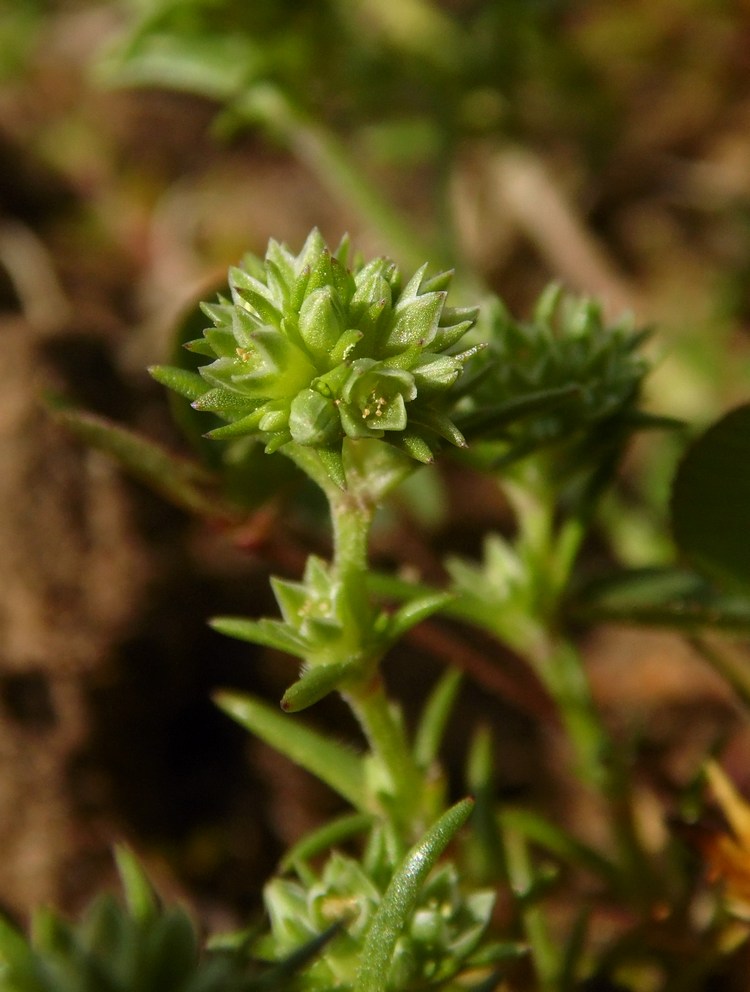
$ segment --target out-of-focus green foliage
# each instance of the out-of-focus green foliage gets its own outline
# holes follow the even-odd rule
[[[291,988],[295,970],[320,948],[320,934],[294,947],[290,959],[262,969],[251,958],[247,947],[209,951],[202,950],[203,943],[187,913],[180,908],[162,906],[137,862],[124,848],[118,852],[118,863],[126,899],[124,904],[108,894],[97,898],[79,922],[70,923],[52,911],[38,910],[30,941],[5,922],[0,922],[0,987],[5,992],[161,992],[256,992]]]
[[[107,73],[119,83],[180,88],[215,98],[226,106],[229,120],[253,116],[253,89],[267,84],[278,88],[306,113],[330,119],[339,128],[364,125],[382,149],[395,148],[398,157],[427,148],[433,153],[454,143],[458,134],[479,134],[498,129],[510,135],[520,133],[535,119],[534,96],[556,101],[549,118],[565,114],[556,126],[569,129],[576,119],[604,126],[607,100],[590,64],[565,39],[564,27],[584,5],[548,0],[470,3],[449,8],[429,0],[347,2],[343,0],[318,0],[314,2],[237,4],[226,0],[188,0],[180,4],[163,0],[157,3],[132,3],[128,32],[108,58]],[[570,93],[587,90],[587,114],[570,116]]]
[[[525,940],[531,969],[517,985],[561,992],[586,988],[697,989],[732,949],[721,902],[701,886],[669,831],[657,853],[642,835],[630,750],[618,747],[598,714],[576,643],[579,624],[612,619],[674,627],[748,629],[748,597],[726,594],[698,570],[747,585],[747,488],[737,468],[746,451],[747,423],[719,425],[691,449],[678,476],[674,504],[677,541],[697,571],[680,567],[670,546],[648,570],[620,568],[612,523],[591,544],[613,574],[588,576],[579,561],[603,493],[616,477],[627,442],[638,429],[668,422],[644,413],[644,336],[625,321],[610,324],[596,305],[549,293],[528,323],[488,306],[488,347],[475,374],[451,348],[475,315],[441,307],[448,276],[400,285],[390,263],[380,258],[361,269],[342,248],[335,262],[314,233],[299,257],[274,243],[264,264],[249,258],[231,276],[231,295],[208,309],[215,324],[193,347],[205,363],[184,355],[157,375],[183,395],[173,408],[210,473],[98,418],[63,411],[59,418],[189,511],[233,522],[298,479],[261,453],[256,440],[290,455],[330,499],[333,561],[311,555],[301,581],[273,580],[281,619],[218,619],[217,630],[300,658],[302,673],[282,699],[285,710],[299,710],[338,689],[359,721],[368,747],[363,756],[254,699],[224,693],[219,701],[240,723],[333,788],[357,811],[325,825],[290,851],[267,891],[272,926],[260,946],[282,971],[249,972],[246,958],[205,955],[183,914],[154,913],[145,885],[136,885],[138,912],[105,901],[76,929],[42,914],[34,946],[4,930],[7,981],[52,977],[53,985],[18,984],[12,992],[163,987],[190,989],[284,987],[292,953],[301,964],[303,987],[328,992],[333,983],[363,992],[454,983],[487,990],[496,984],[487,880],[503,892],[501,931],[516,953]],[[731,4],[710,0],[619,5],[548,0],[337,0],[241,3],[236,0],[136,0],[118,7],[125,24],[102,67],[111,82],[183,90],[215,101],[225,133],[257,125],[286,145],[398,252],[419,241],[409,222],[385,222],[403,179],[378,176],[383,164],[410,169],[433,220],[434,259],[464,257],[448,205],[467,150],[494,185],[503,151],[517,141],[543,157],[576,199],[585,241],[587,220],[612,239],[617,260],[642,284],[647,267],[676,276],[680,301],[709,284],[710,276],[688,277],[702,210],[715,192],[724,220],[711,260],[729,259],[716,295],[723,324],[709,344],[688,340],[698,319],[683,302],[683,333],[699,382],[677,412],[743,377],[723,352],[745,304],[747,189],[715,170],[700,131],[733,84],[731,32],[743,22]],[[489,634],[529,664],[566,736],[576,781],[601,806],[601,851],[529,810],[496,809],[488,733],[475,735],[469,780],[479,795],[477,826],[442,860],[471,804],[450,807],[437,753],[454,689],[441,691],[413,744],[400,711],[385,695],[378,671],[387,649],[438,609]],[[436,454],[439,437],[460,445],[472,441],[471,463],[498,485],[514,518],[506,534],[485,534],[482,560],[448,558],[449,593],[390,578],[375,593],[366,550],[374,512],[412,467]],[[20,67],[42,34],[44,7],[19,6],[0,23]],[[476,223],[492,248],[482,272],[458,274],[460,292],[491,280],[504,241],[485,230],[503,221],[496,203]],[[560,914],[567,871],[581,909]],[[314,959],[329,924],[336,926],[336,943]],[[367,837],[356,856],[328,850]],[[639,182],[647,190],[648,210],[632,209]],[[306,861],[328,855],[322,869]],[[542,245],[547,234],[527,224]]]
[[[682,553],[697,566],[733,588],[738,588],[746,594],[750,586],[750,405],[746,404],[729,412],[691,445],[679,467],[673,488],[672,501],[673,526],[675,538]]]

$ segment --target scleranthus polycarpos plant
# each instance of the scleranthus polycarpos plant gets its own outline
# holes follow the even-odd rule
[[[238,720],[317,773],[356,807],[358,815],[326,829],[311,847],[287,859],[299,880],[278,879],[266,891],[272,933],[260,946],[273,959],[284,956],[336,921],[343,929],[305,976],[309,988],[375,989],[441,986],[476,968],[491,974],[493,964],[509,956],[508,947],[484,942],[494,900],[491,891],[464,891],[449,861],[432,877],[431,871],[472,810],[470,798],[446,809],[444,784],[429,774],[447,700],[434,706],[421,738],[434,742],[412,747],[398,711],[386,696],[378,667],[387,650],[412,626],[441,607],[448,597],[440,592],[414,597],[390,614],[374,604],[368,590],[368,537],[374,514],[388,494],[420,463],[431,462],[442,439],[462,448],[467,443],[450,417],[452,390],[479,345],[460,350],[460,341],[476,320],[477,310],[446,307],[447,273],[427,279],[424,267],[405,283],[394,263],[381,257],[367,264],[350,259],[347,241],[332,253],[315,230],[298,256],[272,241],[263,263],[251,256],[230,273],[231,299],[203,307],[215,326],[187,348],[210,360],[193,373],[172,366],[152,369],[154,377],[228,423],[210,432],[217,439],[249,435],[292,459],[326,493],[333,525],[332,562],[310,557],[302,581],[272,580],[282,620],[215,619],[212,626],[225,633],[298,656],[302,675],[284,694],[282,709],[300,710],[337,688],[359,720],[371,751],[363,759],[303,728],[282,726],[279,715],[252,700],[224,694],[219,701]],[[335,853],[314,873],[306,860],[329,844],[339,830],[369,834],[363,864]]]
[[[273,241],[263,262],[251,256],[230,272],[231,299],[203,306],[215,326],[186,347],[210,360],[195,373],[171,366],[151,369],[157,379],[188,398],[196,409],[213,412],[228,423],[208,435],[217,439],[249,435],[265,443],[267,453],[280,450],[320,486],[329,501],[335,546],[331,565],[311,557],[302,584],[277,580],[272,583],[284,620],[255,622],[215,621],[215,625],[246,639],[280,648],[302,658],[305,675],[284,697],[284,709],[300,709],[337,686],[347,685],[351,699],[371,707],[379,660],[397,636],[444,603],[444,595],[421,598],[392,615],[373,612],[366,591],[368,532],[375,512],[389,492],[420,463],[431,462],[441,438],[461,447],[467,443],[448,415],[454,386],[479,345],[458,351],[459,342],[476,320],[477,310],[448,308],[445,304],[450,272],[427,280],[423,267],[405,285],[395,264],[384,258],[347,268],[349,247],[346,241],[333,254],[315,230],[297,257]]]
[[[645,428],[675,426],[642,410],[645,335],[626,321],[609,325],[596,305],[553,287],[543,294],[530,322],[515,321],[495,299],[477,308],[448,306],[449,273],[430,275],[425,266],[406,279],[390,259],[360,260],[345,238],[333,252],[314,230],[298,255],[272,240],[263,260],[249,255],[229,275],[229,292],[202,307],[210,325],[186,346],[198,364],[156,365],[151,373],[206,418],[209,441],[225,447],[234,468],[264,448],[269,458],[287,458],[323,492],[331,515],[331,559],[310,555],[301,577],[271,579],[280,615],[270,618],[219,617],[210,622],[223,634],[296,657],[301,670],[277,707],[251,696],[223,690],[216,701],[237,722],[326,783],[352,808],[295,843],[264,890],[268,924],[262,932],[225,936],[212,944],[233,954],[186,967],[186,989],[215,988],[205,977],[228,967],[226,989],[237,987],[362,992],[512,988],[565,992],[588,988],[700,988],[693,978],[713,966],[729,933],[722,911],[692,916],[695,881],[662,865],[639,833],[628,754],[615,747],[595,708],[573,632],[576,624],[619,616],[634,622],[749,627],[747,598],[726,595],[699,572],[670,566],[643,572],[623,568],[604,584],[576,582],[579,553],[630,436]],[[596,847],[531,809],[496,806],[491,735],[485,727],[472,728],[466,775],[468,796],[453,802],[438,756],[461,680],[452,665],[427,697],[413,731],[385,688],[381,662],[414,626],[440,612],[482,631],[526,661],[547,691],[569,746],[578,780],[603,808],[604,841]],[[370,565],[370,533],[375,515],[401,484],[440,454],[494,480],[514,513],[515,533],[486,535],[483,561],[446,560],[447,588],[437,589],[376,573]],[[96,417],[61,409],[58,418],[93,444],[111,452],[181,505],[204,516],[229,519],[238,511],[216,470],[212,473]],[[67,992],[77,988],[66,954],[80,962],[80,942],[67,938],[47,949],[57,963],[48,981],[44,956],[9,930],[0,939],[0,978],[16,992]],[[363,754],[308,726],[295,715],[335,691],[345,700],[362,728],[367,747]],[[706,441],[698,443],[676,488],[675,511],[685,534],[697,532],[686,520],[696,462],[706,457]],[[588,878],[589,892],[560,922],[555,889],[566,871]],[[614,935],[600,936],[593,902],[615,908],[623,923]],[[731,419],[733,451],[739,432],[750,438],[745,416]],[[717,557],[711,534],[699,546],[701,562]],[[84,958],[98,968],[99,941],[88,942]],[[137,894],[146,890],[136,867],[126,861]],[[643,957],[649,961],[650,984],[643,985]],[[696,939],[693,951],[685,953],[685,934]]]

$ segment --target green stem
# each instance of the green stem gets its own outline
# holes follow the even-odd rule
[[[350,577],[361,580],[360,585],[364,588],[369,565],[368,554],[369,534],[376,507],[372,502],[348,491],[336,489],[328,493],[333,529],[334,564],[340,577]]]
[[[551,935],[546,917],[540,903],[531,896],[536,881],[532,862],[525,837],[520,831],[506,827],[503,831],[506,864],[511,888],[520,901],[522,923],[532,954],[532,958],[537,975],[540,992],[556,992],[559,988],[558,979],[561,971],[560,956],[556,944]]]
[[[387,773],[398,818],[404,825],[413,826],[412,820],[419,809],[424,784],[398,715],[387,699],[380,676],[375,669],[381,657],[372,657],[371,662],[375,675],[358,685],[349,687],[344,696],[361,726],[372,752],[381,762]],[[373,619],[366,581],[368,569],[368,537],[377,504],[364,494],[343,489],[328,493],[333,526],[334,566],[338,577],[345,589],[352,626],[366,636],[371,632]],[[360,644],[363,653],[367,650],[366,645]]]
[[[611,746],[595,708],[580,657],[573,645],[561,638],[554,642],[548,641],[536,649],[533,666],[556,704],[576,756],[577,770],[582,781],[599,792],[606,793],[609,785],[608,763]]]
[[[380,676],[376,675],[368,684],[349,691],[345,697],[364,732],[373,755],[380,759],[390,781],[391,792],[394,802],[393,810],[402,825],[408,828],[410,834],[423,828],[419,815],[424,784],[423,778],[413,759],[401,720],[386,696]]]
[[[508,495],[517,516],[520,547],[527,551],[527,559],[537,578],[534,607],[535,633],[525,650],[529,660],[555,702],[574,753],[578,774],[582,782],[599,794],[606,801],[614,841],[619,852],[622,887],[634,905],[647,906],[652,894],[654,877],[635,825],[633,800],[628,770],[620,759],[595,706],[587,676],[579,652],[560,629],[560,604],[585,533],[585,522],[575,516],[555,527],[553,501],[540,498],[534,490],[533,479],[530,485],[520,481],[507,486]]]
[[[596,709],[580,655],[572,643],[562,638],[547,644],[543,657],[534,658],[534,666],[556,704],[575,754],[579,778],[606,800],[614,842],[619,853],[621,884],[633,905],[647,907],[652,897],[654,875],[640,840],[634,818],[633,797],[627,768],[618,755]]]

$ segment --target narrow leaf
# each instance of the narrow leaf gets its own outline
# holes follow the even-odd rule
[[[253,412],[232,423],[213,429],[205,434],[205,437],[215,440],[225,440],[243,436],[257,434],[258,428],[258,422],[257,411]]]
[[[487,881],[496,881],[504,870],[503,845],[497,818],[497,794],[495,776],[492,733],[488,727],[483,725],[478,727],[474,733],[468,756],[466,779],[475,797],[476,805],[470,838],[469,857],[477,877]]]
[[[416,598],[400,607],[391,617],[388,629],[389,636],[394,641],[400,638],[409,630],[450,603],[455,597],[452,593],[444,592],[435,592]]]
[[[182,36],[174,32],[161,31],[150,33],[139,40],[139,44],[129,46],[119,58],[113,58],[104,67],[105,74],[120,86],[153,86],[199,94],[203,97],[224,101],[240,90],[255,73],[261,58],[260,54],[245,36],[237,37],[231,34]]]
[[[156,381],[192,402],[205,393],[208,387],[201,375],[190,370],[174,366],[156,365],[148,369],[149,373]]]
[[[294,762],[298,764],[319,778],[362,812],[367,812],[367,798],[364,786],[365,777],[362,759],[342,744],[300,724],[261,701],[251,696],[226,691],[218,693],[215,698],[218,705],[236,721]]]
[[[318,456],[328,476],[335,485],[342,490],[346,488],[346,477],[340,448],[321,448],[317,449]]]
[[[388,969],[397,940],[412,915],[423,883],[449,843],[468,818],[474,805],[472,799],[466,798],[447,810],[407,854],[395,872],[366,934],[362,951],[360,969],[356,979],[355,992],[385,992],[388,981]]]
[[[118,845],[115,849],[115,858],[127,905],[133,917],[144,924],[151,922],[156,918],[158,909],[158,900],[152,886],[138,861],[132,852],[123,845]]]
[[[414,748],[414,760],[420,768],[428,769],[436,760],[447,722],[456,699],[461,682],[461,672],[457,669],[448,671],[440,678],[429,697],[425,706],[415,735]]]
[[[238,512],[220,496],[216,477],[192,460],[172,454],[157,444],[100,416],[76,410],[53,407],[51,411],[55,420],[91,446],[112,456],[130,473],[179,507],[205,517],[232,519]]]
[[[218,632],[237,639],[276,649],[303,658],[307,656],[308,644],[284,622],[265,618],[257,620],[235,617],[219,617],[211,619],[210,626]]]
[[[325,946],[341,930],[341,925],[337,921],[320,934],[304,944],[287,957],[254,979],[248,988],[254,992],[280,992],[285,989],[297,989],[299,984],[294,978],[308,963],[318,956]]]
[[[581,395],[581,386],[575,383],[564,386],[540,391],[506,401],[494,407],[483,407],[455,418],[462,432],[476,438],[480,436],[486,438],[502,436],[509,425],[527,417],[551,412],[570,399]]]
[[[613,575],[595,579],[580,588],[575,597],[565,604],[566,614],[574,620],[588,623],[620,622],[693,631],[706,626],[725,630],[750,631],[750,596],[739,593],[725,593],[697,572],[674,568],[642,568],[624,570]]]
[[[591,847],[583,843],[540,815],[530,810],[508,808],[502,811],[500,816],[503,829],[514,831],[565,861],[584,867],[616,886],[618,882],[618,871],[607,858]]]
[[[288,713],[297,712],[310,706],[341,686],[343,682],[360,672],[360,666],[357,662],[345,661],[324,665],[318,665],[305,672],[300,679],[287,689],[281,701],[281,708]]]
[[[306,835],[291,848],[287,851],[280,863],[279,870],[283,873],[293,868],[297,862],[306,861],[358,834],[362,833],[370,827],[373,821],[371,815],[360,813],[353,813],[338,818],[325,824],[320,828]]]

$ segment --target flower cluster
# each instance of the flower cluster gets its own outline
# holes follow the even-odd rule
[[[452,597],[444,593],[430,593],[413,599],[392,613],[378,612],[363,595],[361,576],[357,575],[351,580],[341,577],[336,569],[315,556],[309,556],[301,583],[272,577],[271,582],[283,619],[249,619],[234,617],[215,618],[212,623],[213,628],[230,636],[286,652],[301,659],[303,663],[302,677],[288,689],[282,701],[284,710],[295,711],[311,705],[333,689],[343,686],[349,681],[366,679],[389,646],[413,626],[442,607]]]
[[[339,853],[333,853],[319,875],[306,886],[293,879],[276,878],[267,886],[265,895],[273,932],[268,945],[274,954],[288,955],[337,922],[341,923],[341,932],[333,938],[325,954],[316,960],[305,974],[306,988],[346,990],[354,986],[362,955],[363,942],[383,896],[373,877],[377,872],[366,872],[359,863]],[[469,966],[489,923],[494,903],[494,893],[488,890],[475,891],[467,895],[462,890],[455,865],[446,863],[434,871],[421,890],[417,904],[394,949],[386,982],[388,989],[438,988]]]
[[[548,467],[561,479],[589,464],[601,462],[605,447],[615,445],[631,432],[653,420],[638,409],[642,383],[650,365],[638,351],[648,332],[634,329],[629,318],[608,326],[596,302],[566,294],[555,284],[543,292],[530,322],[515,321],[499,303],[489,314],[490,353],[486,376],[472,390],[456,420],[470,440],[497,442],[498,461],[507,464],[544,449],[552,455]]]
[[[152,370],[156,378],[189,398],[197,409],[215,413],[227,423],[210,433],[215,438],[255,435],[271,452],[292,442],[340,457],[342,439],[379,439],[393,444],[418,461],[429,462],[441,439],[464,447],[464,437],[446,413],[448,393],[477,347],[456,352],[454,346],[476,320],[477,310],[445,306],[451,272],[427,278],[425,265],[404,286],[397,266],[385,257],[348,268],[350,251],[346,238],[332,254],[317,230],[312,231],[298,257],[278,242],[270,241],[264,261],[250,255],[229,274],[231,297],[202,307],[215,325],[187,347],[211,360],[194,373],[162,366]]]

